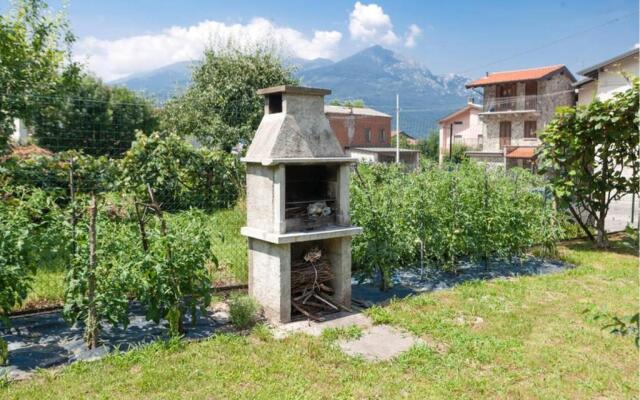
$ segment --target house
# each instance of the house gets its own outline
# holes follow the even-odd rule
[[[400,162],[407,165],[412,169],[418,168],[419,162],[419,156],[420,152],[418,150],[389,147],[360,147],[358,148],[353,148],[348,151],[349,155],[363,162],[370,162],[393,163],[396,161],[396,151],[399,151]]]
[[[411,145],[413,146],[417,144],[417,139],[411,135],[410,135],[404,131],[401,130],[400,133],[401,141],[401,145],[406,139],[406,144]],[[391,135],[392,138],[396,136],[397,132],[392,130]]]
[[[325,114],[329,120],[331,127],[344,151],[350,156],[366,162],[395,162],[396,150],[391,144],[391,116],[376,110],[365,107],[350,107],[330,105],[325,105]],[[418,166],[419,156],[419,150],[400,149],[400,161],[413,167]]]
[[[329,105],[325,105],[325,114],[329,120],[331,127],[344,150],[354,147],[389,147],[391,144],[390,134],[391,130],[391,116],[376,110],[364,107],[350,107]]]
[[[448,156],[450,148],[450,140],[455,144],[464,145],[470,150],[480,150],[482,147],[482,143],[484,135],[484,125],[479,118],[479,114],[482,110],[482,106],[469,101],[465,106],[453,112],[439,120],[439,162],[442,163]]]
[[[636,48],[577,72],[585,77],[573,85],[578,91],[578,105],[586,105],[595,100],[609,100],[615,93],[625,91],[631,88],[631,84],[624,74],[640,76],[640,49]],[[619,231],[625,228],[629,223],[637,225],[636,210],[640,209],[640,204],[635,194],[628,194],[611,202],[605,228],[609,231]],[[622,175],[629,178],[633,172],[627,168],[622,170]]]
[[[580,105],[588,104],[595,99],[606,100],[612,97],[614,93],[628,90],[631,86],[631,84],[624,74],[629,74],[635,76],[640,76],[640,63],[639,61],[640,49],[636,48],[592,66],[579,71],[578,74],[585,77],[573,85],[578,89],[578,97],[577,104]]]
[[[471,158],[489,163],[503,165],[507,168],[515,166],[526,168],[535,168],[535,149],[540,143],[537,135],[553,117],[557,108],[561,106],[571,106],[575,104],[575,91],[572,85],[576,80],[569,70],[562,64],[542,67],[491,73],[466,85],[468,89],[482,88],[484,93],[482,111],[478,114],[480,120],[485,126],[481,150],[466,152]]]

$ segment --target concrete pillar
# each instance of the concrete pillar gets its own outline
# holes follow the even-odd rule
[[[269,320],[284,323],[289,322],[291,317],[291,261],[289,244],[275,244],[260,240],[248,238],[249,248],[249,294],[262,305],[266,316]]]
[[[351,169],[351,165],[347,164],[343,164],[338,167],[337,180],[338,195],[337,202],[338,208],[336,216],[336,221],[338,225],[349,226],[350,224],[349,204],[350,200],[349,185]]]
[[[334,290],[333,300],[346,307],[350,307],[351,303],[351,237],[348,236],[339,238],[331,239],[325,241],[325,249],[332,267],[334,278],[331,282],[331,286]]]

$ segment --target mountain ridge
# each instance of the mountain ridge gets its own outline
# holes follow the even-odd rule
[[[363,99],[366,105],[395,116],[396,93],[400,95],[401,109],[400,123],[401,129],[422,138],[432,129],[436,127],[439,118],[466,104],[468,97],[473,93],[463,86],[470,80],[462,75],[450,74],[437,75],[433,73],[423,64],[378,45],[374,45],[336,62],[326,59],[319,58],[312,60],[294,58],[284,61],[287,65],[296,68],[295,74],[303,86],[321,87],[331,89],[333,94],[327,97],[327,103],[333,99]],[[116,85],[121,85],[150,96],[160,103],[179,93],[187,87],[190,81],[190,70],[198,61],[184,61],[149,71],[135,74],[109,83]]]

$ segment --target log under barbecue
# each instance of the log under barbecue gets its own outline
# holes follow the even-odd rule
[[[291,267],[291,283],[292,307],[308,318],[316,320],[323,320],[322,314],[339,311],[344,308],[332,300],[330,296],[334,293],[329,283],[334,277],[329,259],[320,248],[311,248],[302,259],[292,260]]]

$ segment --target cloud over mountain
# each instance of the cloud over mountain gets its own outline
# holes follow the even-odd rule
[[[357,0],[349,17],[349,31],[352,39],[366,43],[371,44],[397,45],[401,43],[400,37],[395,33],[394,28],[389,15],[385,13],[382,7],[374,3],[364,4]],[[405,36],[404,45],[407,47],[414,47],[418,38],[422,33],[422,29],[415,24],[411,24]]]
[[[228,40],[236,41],[241,45],[250,45],[269,41],[294,56],[306,59],[325,58],[334,58],[337,46],[343,37],[341,32],[316,30],[311,37],[291,28],[279,26],[263,18],[255,18],[247,24],[229,24],[208,20],[186,27],[174,26],[155,34],[140,35],[114,40],[104,40],[89,36],[79,41],[75,49],[76,57],[79,61],[86,62],[90,70],[106,80],[116,79],[139,72],[150,70],[178,62],[199,59],[207,45],[225,44]]]

